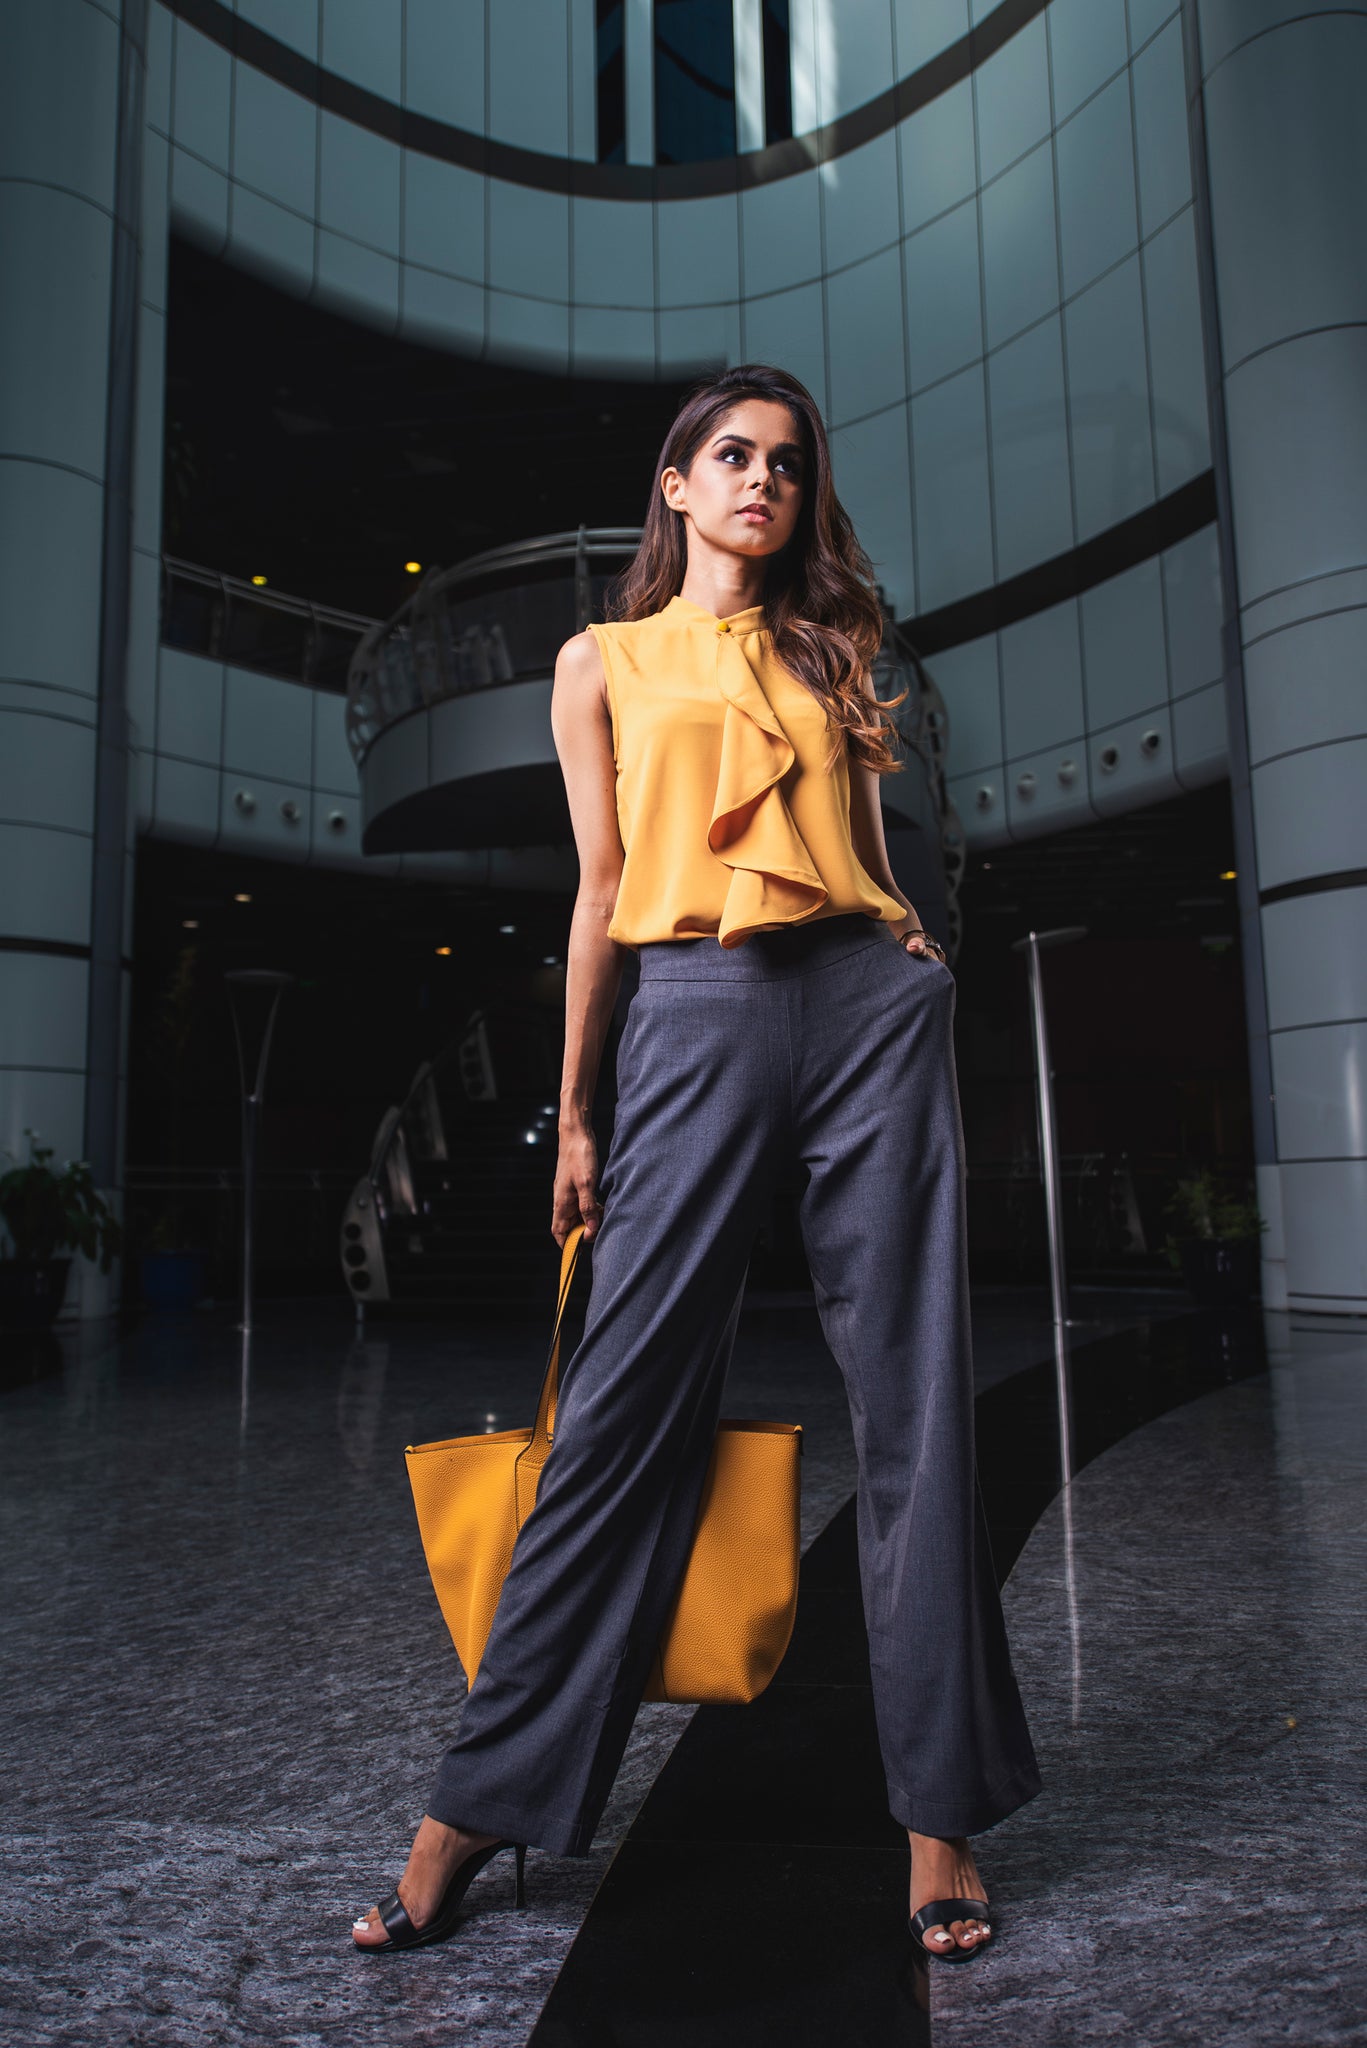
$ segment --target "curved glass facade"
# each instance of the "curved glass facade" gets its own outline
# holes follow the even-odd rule
[[[81,951],[93,944],[69,843],[105,832],[89,797],[104,717],[100,637],[119,603],[130,608],[126,701],[135,818],[166,834],[237,831],[222,783],[230,723],[173,682],[182,654],[158,646],[167,231],[360,323],[485,362],[636,380],[681,379],[720,362],[777,359],[808,382],[829,419],[838,481],[897,617],[932,668],[949,716],[949,792],[977,850],[1113,815],[1232,774],[1239,817],[1253,1041],[1264,1061],[1262,1154],[1360,1214],[1362,1050],[1351,993],[1324,990],[1314,1041],[1275,1012],[1259,946],[1295,920],[1350,918],[1366,865],[1353,824],[1360,729],[1344,680],[1358,671],[1360,293],[1337,253],[1357,244],[1361,181],[1330,169],[1354,162],[1362,15],[1218,0],[1065,0],[997,7],[966,0],[645,5],[645,0],[409,0],[399,9],[360,0],[187,0],[126,10],[145,111],[116,152],[120,43],[112,16],[77,0],[25,12],[4,82],[5,438],[9,762],[21,764],[3,824],[14,857],[70,875],[76,896],[41,913],[39,939]],[[106,376],[111,309],[130,302],[108,223],[140,184],[135,404],[129,348]],[[1367,1284],[1348,1240],[1325,1262],[1287,1227],[1286,1257],[1317,1277],[1304,1298],[1354,1300]],[[116,435],[127,434],[134,530],[127,591],[101,581],[120,504]],[[246,723],[298,721],[285,684],[221,671],[222,704],[240,690]],[[602,125],[620,57],[620,141]],[[59,565],[34,537],[57,529],[67,538]],[[23,1039],[12,1070],[39,1074]]]

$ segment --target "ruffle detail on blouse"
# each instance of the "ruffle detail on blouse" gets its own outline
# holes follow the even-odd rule
[[[779,784],[795,762],[795,750],[770,704],[736,634],[717,633],[717,682],[726,703],[716,790],[707,837],[708,847],[731,872],[717,935],[722,947],[736,947],[753,931],[796,922],[824,905],[829,894],[797,829]]]

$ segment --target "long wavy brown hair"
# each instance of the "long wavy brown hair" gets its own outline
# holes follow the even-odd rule
[[[659,613],[681,589],[688,561],[685,518],[666,504],[660,483],[666,469],[674,467],[687,477],[700,448],[730,411],[749,399],[769,400],[786,406],[793,418],[803,455],[802,502],[793,537],[768,563],[762,601],[774,652],[787,669],[823,703],[835,729],[829,767],[838,759],[843,739],[851,757],[884,775],[905,766],[889,745],[887,732],[897,730],[891,711],[908,693],[879,704],[863,687],[882,643],[884,621],[871,564],[835,491],[826,429],[814,399],[797,378],[774,366],[749,364],[733,367],[695,387],[685,399],[659,454],[641,543],[633,559],[608,588],[606,607],[609,620],[638,620]]]

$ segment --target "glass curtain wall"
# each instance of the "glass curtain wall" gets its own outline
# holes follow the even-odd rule
[[[736,146],[735,74],[732,0],[655,0],[654,22],[656,158],[659,163],[698,162],[735,154]]]

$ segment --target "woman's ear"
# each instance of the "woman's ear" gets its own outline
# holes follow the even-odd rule
[[[672,511],[682,513],[686,508],[686,483],[682,474],[676,467],[669,467],[662,473],[660,481],[662,493],[666,503]]]

